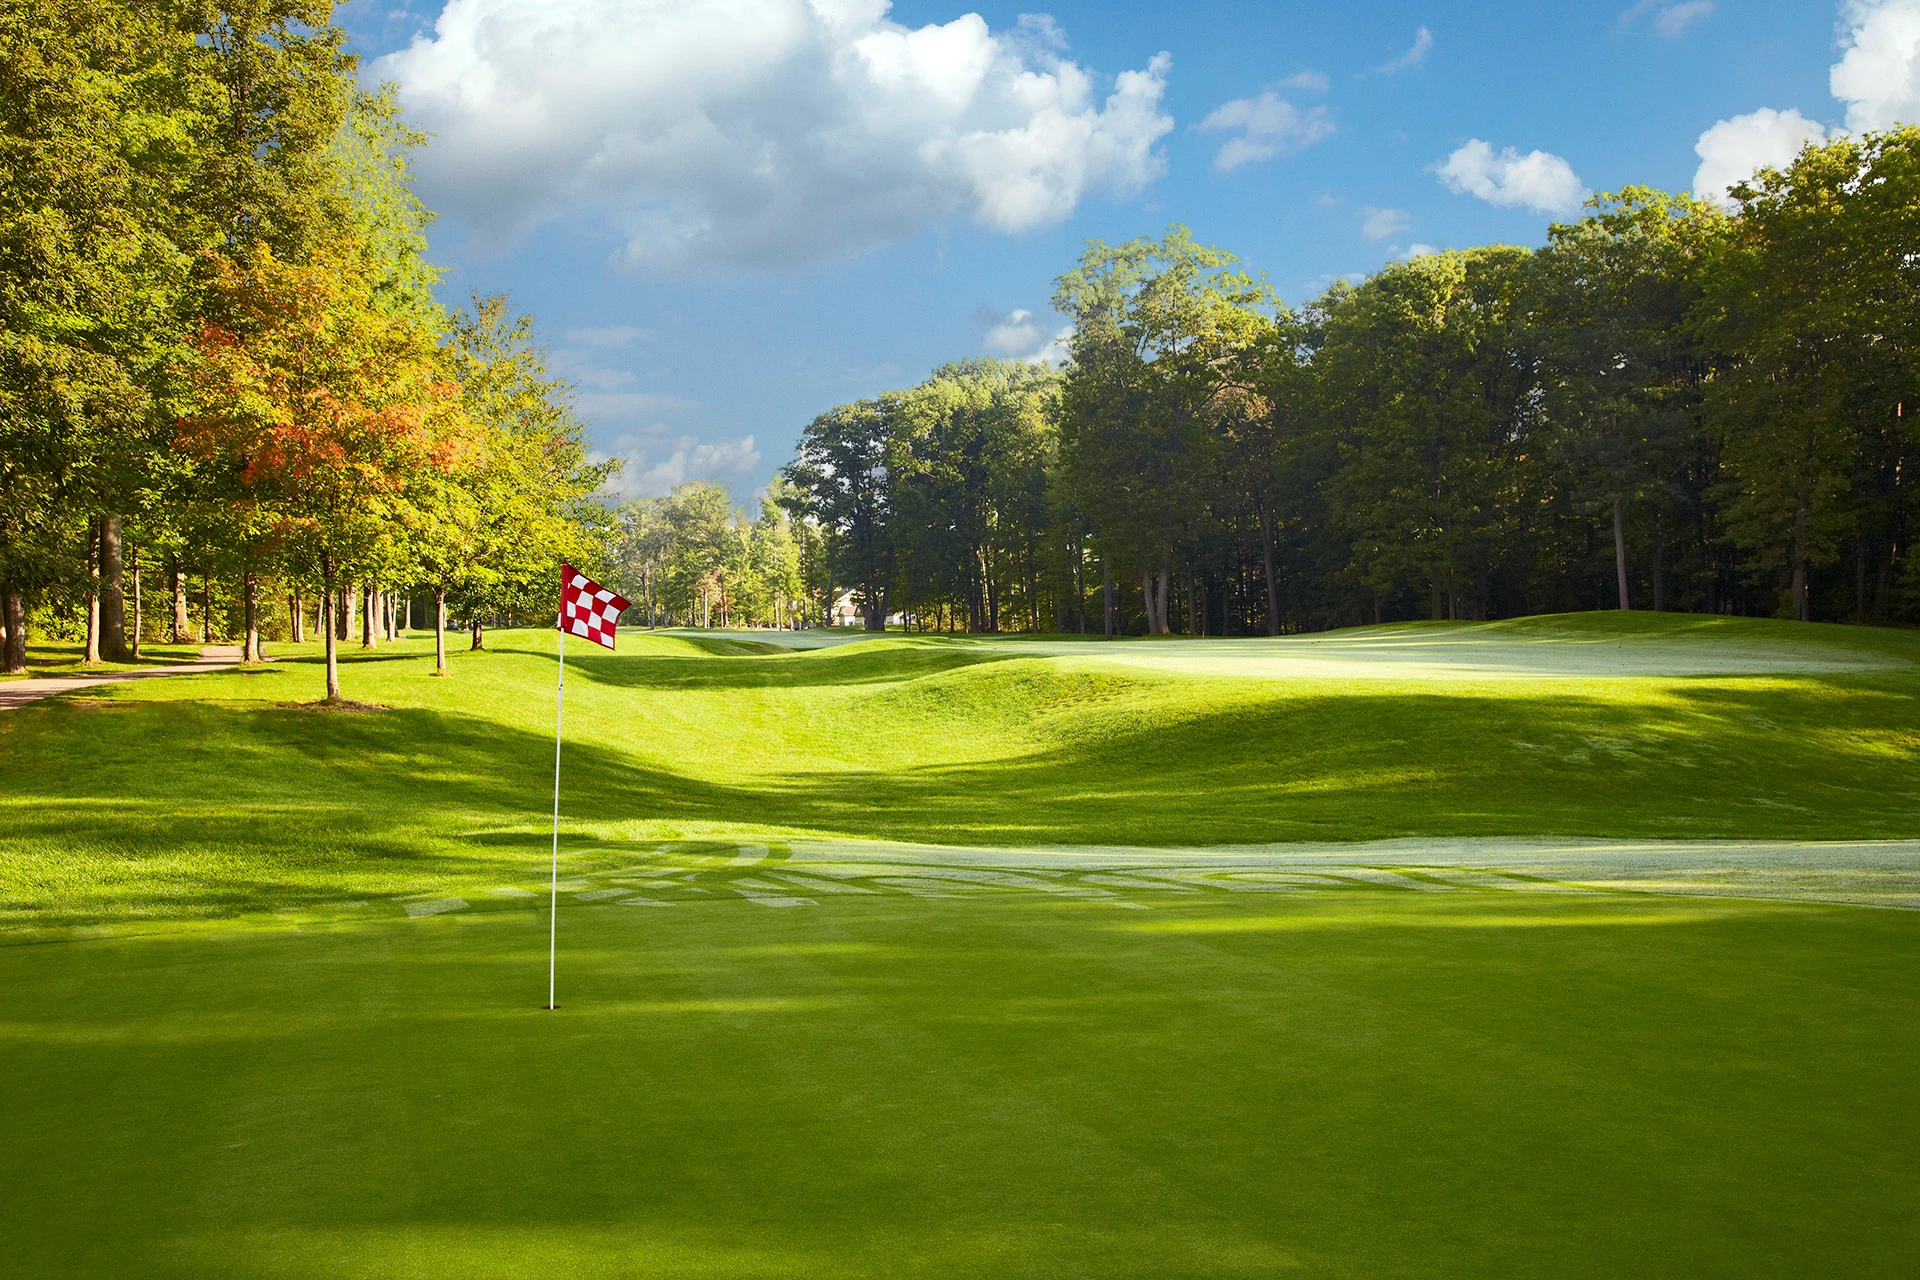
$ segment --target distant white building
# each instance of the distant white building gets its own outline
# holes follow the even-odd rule
[[[854,598],[853,589],[844,589],[837,594],[831,613],[832,625],[855,627],[864,625],[864,616]],[[903,614],[895,613],[886,618],[887,625],[903,625]]]

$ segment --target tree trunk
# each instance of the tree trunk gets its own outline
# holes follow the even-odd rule
[[[26,637],[24,606],[22,595],[10,589],[0,596],[0,612],[4,613],[5,631],[5,645],[0,647],[0,670],[9,675],[24,675],[26,671]]]
[[[143,627],[143,606],[142,583],[138,545],[134,544],[130,550],[130,562],[133,592],[133,624],[128,640],[129,656],[138,659]]]
[[[1653,537],[1652,574],[1653,608],[1654,612],[1664,612],[1666,607],[1663,567],[1664,551],[1664,535],[1660,511],[1656,508],[1653,512],[1651,521]]]
[[[1613,504],[1613,527],[1615,547],[1619,609],[1626,612],[1630,607],[1623,525],[1623,501],[1617,494]]]
[[[125,601],[123,581],[123,553],[119,516],[108,516],[100,524],[100,653],[110,661],[123,662],[129,657],[125,631]]]
[[[202,607],[203,611],[201,644],[210,644],[212,640],[211,617],[211,584],[209,571],[203,571]]]
[[[176,558],[172,572],[172,617],[170,641],[174,644],[184,644],[191,629],[187,602],[186,573]]]
[[[99,542],[97,522],[90,521],[88,535],[88,577],[89,581],[87,630],[83,662],[88,665],[98,664],[101,660],[101,601],[99,583]]]
[[[1158,573],[1155,597],[1155,604],[1159,627],[1159,634],[1166,635],[1171,634],[1168,605],[1170,570],[1164,565]]]
[[[305,630],[304,615],[304,595],[302,587],[296,586],[289,599],[291,642],[304,643]]]
[[[1114,608],[1113,591],[1110,566],[1107,557],[1102,555],[1103,583],[1103,639],[1110,640],[1114,638]]]
[[[1865,538],[1856,537],[1856,604],[1854,618],[1855,624],[1864,625],[1867,619],[1867,552]]]
[[[983,547],[982,556],[982,569],[985,592],[985,631],[990,634],[1000,632],[1000,612],[998,596],[999,583],[992,571],[991,557]]]
[[[471,621],[470,626],[471,639],[470,651],[478,651],[484,649],[484,629],[482,620],[476,615]]]
[[[437,587],[435,591],[435,636],[436,676],[444,676],[448,675],[445,643],[446,621],[445,589]]]
[[[347,583],[340,583],[337,588],[329,590],[329,611],[333,615],[329,620],[330,629],[335,632],[339,641],[343,643],[349,638],[352,618],[352,592]]]
[[[361,584],[360,597],[362,638],[360,646],[364,649],[375,649],[378,643],[378,633],[376,627],[378,609],[376,587],[370,580]]]
[[[243,575],[244,634],[243,645],[243,663],[258,663],[261,659],[259,644],[257,594],[257,575],[249,569]]]
[[[1872,619],[1876,623],[1886,623],[1888,616],[1895,555],[1893,542],[1889,539],[1881,544],[1875,590]]]
[[[1069,538],[1067,548],[1071,563],[1071,582],[1073,590],[1073,603],[1071,611],[1071,618],[1077,634],[1087,634],[1085,614],[1085,592],[1083,576],[1083,552],[1077,540]]]
[[[1267,606],[1268,636],[1280,635],[1276,580],[1274,564],[1272,520],[1266,513],[1262,512],[1260,518]]]
[[[1806,533],[1808,511],[1807,490],[1804,483],[1798,493],[1793,532],[1791,589],[1793,596],[1797,621],[1810,621],[1807,588]]]
[[[326,700],[334,703],[341,698],[338,673],[337,648],[339,641],[334,619],[329,616],[323,629],[325,634],[325,666]],[[330,555],[322,558],[324,610],[331,614],[336,599],[333,564]]]

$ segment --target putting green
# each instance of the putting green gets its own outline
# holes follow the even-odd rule
[[[0,714],[0,1156],[0,1230],[9,1274],[168,1276],[1310,1276],[1894,1274],[1920,1243],[1912,1068],[1920,1021],[1920,636],[1718,619],[1609,617],[1391,628],[1270,642],[817,636],[624,636],[620,654],[570,653],[559,1012],[544,1013],[552,635],[499,632],[439,681],[420,638],[345,661],[346,693],[381,710],[315,713],[316,652],[289,647],[271,668],[131,684]]]

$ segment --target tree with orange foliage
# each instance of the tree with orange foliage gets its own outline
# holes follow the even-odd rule
[[[472,429],[461,407],[459,388],[443,370],[436,334],[417,320],[375,306],[373,270],[352,245],[335,246],[303,266],[282,262],[265,245],[255,245],[242,266],[220,260],[211,291],[213,315],[197,334],[192,379],[197,409],[177,425],[181,447],[228,472],[242,500],[234,506],[250,534],[267,539],[286,559],[315,566],[331,600],[339,582],[377,564],[396,532],[410,485],[423,474],[450,469],[473,447]],[[326,626],[326,700],[340,699],[335,634]]]

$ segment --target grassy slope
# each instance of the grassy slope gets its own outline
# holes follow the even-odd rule
[[[1283,895],[1132,893],[1140,910],[1033,895],[831,897],[792,911],[720,896],[663,909],[566,904],[560,1012],[542,1014],[546,915],[516,908],[347,925],[343,912],[0,950],[0,1234],[9,1275],[227,1278],[1032,1276],[1895,1275],[1920,1246],[1920,1138],[1911,1124],[1920,1022],[1920,916],[1782,903],[1380,889]],[[1182,842],[1446,832],[1846,836],[1919,833],[1913,670],[1731,678],[1253,682],[1024,655],[1020,646],[892,639],[797,656],[655,637],[570,665],[568,801],[575,864],[629,865],[664,834],[789,831],[959,839]],[[45,927],[161,915],[226,915],[368,894],[520,881],[544,861],[553,668],[542,635],[512,635],[436,682],[419,642],[347,665],[347,693],[392,710],[334,715],[283,707],[319,683],[310,658],[247,673],[147,682],[0,716],[0,905],[17,941]],[[1735,623],[1706,639],[1910,658],[1914,637]],[[1628,643],[1681,622],[1590,619],[1564,624],[1552,642]]]
[[[1897,665],[1859,672],[1672,678],[1244,680],[1115,666],[1097,643],[1060,657],[1025,656],[1021,645],[897,637],[797,654],[724,639],[629,636],[621,653],[571,656],[564,816],[572,848],[693,835],[805,834],[1002,843],[1192,844],[1433,834],[1813,838],[1920,836],[1920,665],[1920,637],[1905,633],[1730,620],[1593,615],[1466,629],[1402,627],[1401,634],[1474,634],[1494,643],[1690,642],[1813,657],[1855,655]],[[267,669],[136,684],[0,716],[0,926],[74,924],[124,915],[210,914],[496,880],[543,844],[551,781],[551,635],[496,632],[490,653],[455,653],[452,680],[431,678],[430,645],[418,639],[346,662],[347,696],[391,708],[363,715],[301,709],[320,681],[315,654],[291,650]]]

